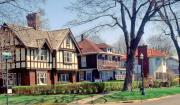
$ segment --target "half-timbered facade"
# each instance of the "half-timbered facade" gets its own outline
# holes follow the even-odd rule
[[[82,81],[84,80],[89,81],[103,81],[112,80],[116,79],[117,75],[116,77],[117,71],[121,70],[120,69],[120,65],[119,67],[120,59],[121,55],[114,52],[112,47],[104,43],[98,44],[95,43],[87,39],[83,38],[82,38],[80,42],[78,44],[80,48],[82,53],[78,58],[80,71],[79,74],[79,80]]]
[[[80,51],[70,29],[63,29],[51,31],[46,31],[39,29],[38,20],[38,13],[32,13],[27,16],[28,23],[28,27],[7,24],[3,24],[0,30],[1,43],[1,47],[0,52],[1,52],[0,61],[0,86],[5,86],[6,81],[5,76],[6,63],[2,58],[2,53],[7,51],[12,53],[13,59],[7,61],[7,68],[9,72],[9,84],[14,85],[39,85],[54,84],[60,82],[76,82],[76,74],[78,70],[78,63],[77,56]]]

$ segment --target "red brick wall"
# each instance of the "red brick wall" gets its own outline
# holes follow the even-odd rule
[[[51,75],[52,75],[50,70],[48,70],[47,73],[47,84],[52,84],[53,80],[52,82]]]
[[[30,81],[30,85],[35,85],[36,83],[36,71],[34,69],[33,71],[29,71]]]
[[[149,59],[147,53],[148,55],[147,50],[148,50],[147,45],[142,45],[144,46],[139,46],[138,49],[138,64],[142,65],[142,59],[141,61],[140,57],[141,52],[144,56],[143,63],[143,65],[144,77],[148,77],[149,71]]]

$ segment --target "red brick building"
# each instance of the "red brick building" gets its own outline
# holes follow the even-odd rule
[[[38,13],[34,13],[27,15],[28,27],[22,26],[6,24],[3,24],[0,30],[0,36],[3,41],[3,45],[1,42],[1,47],[0,52],[1,50],[0,67],[0,87],[5,86],[6,81],[4,73],[5,73],[5,63],[2,57],[2,52],[7,51],[11,51],[13,58],[12,60],[8,60],[7,66],[10,73],[9,78],[9,85],[39,85],[54,84],[60,82],[76,82],[76,75],[78,71],[78,62],[77,55],[81,52],[70,29],[62,29],[51,31],[47,31],[40,29],[39,18]]]

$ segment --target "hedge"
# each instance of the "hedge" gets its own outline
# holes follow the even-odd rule
[[[123,82],[117,81],[114,81],[110,82],[90,82],[74,83],[64,84],[60,84],[53,86],[53,85],[33,86],[16,86],[11,89],[13,89],[13,93],[18,94],[31,94],[37,95],[42,94],[46,95],[47,94],[92,94],[103,93],[113,91],[117,91],[122,90],[123,86]],[[165,82],[154,81],[152,86],[153,88],[166,87],[173,86],[177,85],[177,81]],[[132,88],[140,88],[142,82],[139,82],[139,86],[136,81],[133,81],[132,86]],[[144,82],[146,88],[150,87],[149,86],[147,81]]]
[[[93,83],[89,82],[87,83],[82,83],[66,84],[61,84],[54,86],[50,85],[38,86],[16,86],[11,89],[13,89],[13,93],[18,94],[32,94],[36,95],[43,94],[93,94],[107,92],[112,91],[121,90],[123,85],[122,82],[105,82]]]

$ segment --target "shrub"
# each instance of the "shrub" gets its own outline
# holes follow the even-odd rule
[[[17,94],[32,94],[37,95],[42,94],[46,95],[47,94],[93,94],[106,92],[113,91],[121,90],[123,85],[121,81],[121,83],[119,82],[100,82],[96,83],[88,82],[81,82],[83,83],[66,84],[59,84],[55,86],[46,85],[40,86],[17,86],[13,87],[13,92]]]
[[[160,86],[160,82],[156,80],[154,81],[153,82],[153,87],[155,88],[159,88]]]
[[[171,81],[170,82],[170,86],[177,86],[179,83],[179,79],[177,78]]]

